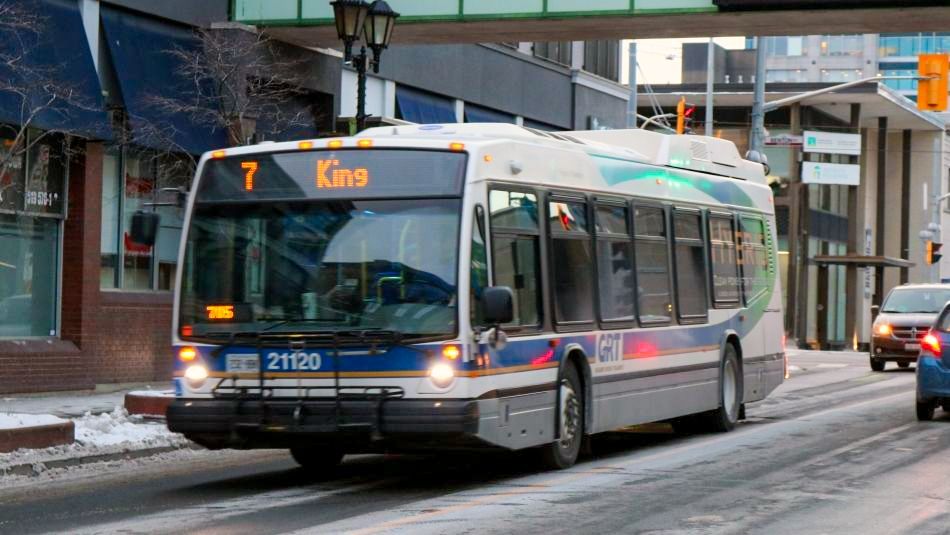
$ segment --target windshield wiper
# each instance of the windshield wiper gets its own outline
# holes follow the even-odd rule
[[[258,321],[275,321],[275,323],[259,331],[262,333],[271,331],[279,327],[295,323],[308,323],[312,324],[314,323],[318,324],[323,323],[338,323],[339,320],[309,318],[258,318]]]

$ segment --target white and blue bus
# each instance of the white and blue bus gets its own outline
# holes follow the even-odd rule
[[[786,368],[773,201],[761,164],[743,160],[731,142],[696,136],[670,136],[642,130],[547,133],[511,125],[451,124],[375,128],[351,138],[266,144],[215,151],[202,157],[187,205],[174,312],[176,399],[167,412],[169,428],[208,448],[288,448],[301,465],[316,468],[339,464],[344,454],[389,451],[425,451],[481,447],[541,450],[549,465],[572,466],[586,436],[644,422],[669,421],[676,427],[729,431],[742,416],[744,404],[764,398],[782,382]]]

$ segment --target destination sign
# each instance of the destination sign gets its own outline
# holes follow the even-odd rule
[[[465,171],[466,154],[462,152],[392,149],[342,149],[338,150],[314,150],[239,156],[210,160],[206,164],[198,185],[197,202],[229,202],[277,200],[396,198],[419,197],[447,197],[460,195]]]

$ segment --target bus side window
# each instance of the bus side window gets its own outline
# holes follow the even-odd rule
[[[764,225],[761,219],[746,217],[741,217],[742,237],[742,258],[741,263],[743,270],[743,288],[746,304],[748,304],[756,299],[767,290],[770,264],[766,243]]]
[[[674,210],[674,231],[677,301],[677,307],[680,317],[684,319],[697,320],[705,319],[708,314],[708,303],[706,285],[707,270],[701,224],[702,215],[699,211]]]
[[[637,306],[640,322],[645,325],[670,323],[672,317],[672,303],[669,272],[670,259],[667,239],[668,235],[664,208],[652,206],[635,206],[634,211],[635,255],[637,290]]]
[[[484,210],[481,205],[475,207],[473,217],[471,251],[471,282],[471,318],[473,327],[483,325],[483,313],[481,306],[482,291],[489,285],[488,274],[488,264],[486,242],[485,237]]]
[[[595,295],[591,236],[586,203],[582,200],[573,201],[565,200],[551,200],[548,204],[548,213],[552,252],[551,257],[551,268],[553,275],[555,318],[559,324],[571,324],[592,322],[594,318],[594,303]]]
[[[630,321],[634,320],[634,306],[633,253],[628,216],[628,209],[624,206],[598,205],[595,214],[595,226],[597,233],[598,282],[600,301],[600,319],[607,322]]]
[[[506,326],[513,328],[538,326],[541,322],[540,303],[539,225],[537,195],[529,192],[501,190],[490,190],[489,199],[494,285],[511,287],[514,295],[514,321]]]
[[[714,302],[718,308],[727,308],[737,306],[740,300],[740,294],[736,239],[734,217],[730,215],[711,214],[709,218],[709,234],[712,275],[712,290]]]

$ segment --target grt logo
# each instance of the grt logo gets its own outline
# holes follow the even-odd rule
[[[349,169],[340,167],[340,160],[318,160],[317,164],[316,185],[317,189],[348,188],[363,188],[367,186],[369,181],[369,171],[365,168],[361,168]]]

